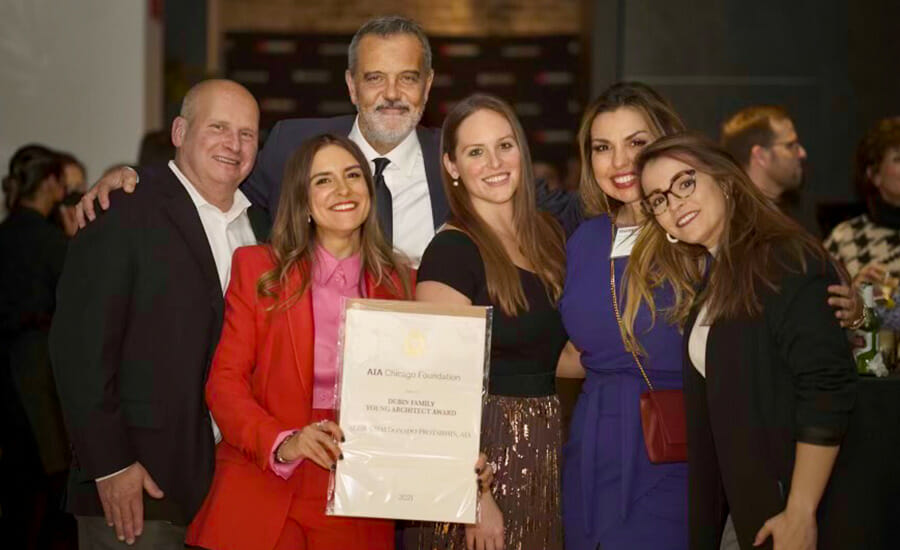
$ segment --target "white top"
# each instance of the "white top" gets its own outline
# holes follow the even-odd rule
[[[704,377],[706,377],[706,352],[707,344],[710,328],[706,318],[707,314],[707,305],[705,302],[700,310],[696,319],[689,338],[688,347],[688,351],[690,360],[695,369]]]
[[[359,130],[358,116],[348,137],[360,147],[374,174],[374,159],[383,157],[390,160],[383,173],[386,184],[392,195],[393,219],[393,231],[392,240],[394,248],[408,257],[414,267],[418,267],[425,249],[435,234],[431,203],[422,149],[415,131],[411,132],[403,141],[387,154],[381,155],[368,143]]]
[[[695,320],[688,344],[688,352],[690,361],[696,370],[705,378],[706,376],[706,359],[707,343],[711,325],[707,318],[708,310],[706,301],[704,302]],[[709,249],[709,253],[715,258],[718,246]]]

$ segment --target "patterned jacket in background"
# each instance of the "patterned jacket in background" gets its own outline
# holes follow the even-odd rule
[[[829,253],[838,260],[842,262],[851,277],[855,277],[858,272],[868,263],[875,261],[887,267],[894,277],[900,276],[900,229],[879,225],[872,221],[867,213],[838,224],[826,240],[824,244]]]
[[[842,262],[852,279],[867,264],[874,261],[886,266],[893,277],[900,277],[900,229],[876,224],[866,213],[838,224],[823,244],[832,256]],[[900,307],[891,308],[875,307],[882,320],[884,329],[900,330]],[[896,292],[893,298],[896,303],[900,305],[900,292]]]

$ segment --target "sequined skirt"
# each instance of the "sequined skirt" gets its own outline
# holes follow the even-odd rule
[[[495,469],[493,496],[504,516],[505,550],[559,550],[563,548],[560,506],[560,484],[559,461],[561,446],[561,426],[559,400],[555,395],[543,397],[514,397],[489,395],[485,403],[482,424],[482,449]],[[406,550],[464,550],[466,546],[463,524],[415,523],[408,526],[404,537]]]

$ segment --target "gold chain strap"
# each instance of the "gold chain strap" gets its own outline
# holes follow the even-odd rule
[[[613,258],[610,258],[610,284],[613,306],[615,315],[625,349],[630,351],[650,391],[655,391],[635,351],[635,346],[628,341],[623,323],[620,314],[616,290],[615,268]],[[611,231],[612,237],[611,246],[615,246],[615,225],[611,219]]]

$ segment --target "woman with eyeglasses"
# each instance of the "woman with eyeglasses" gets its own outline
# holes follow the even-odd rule
[[[839,282],[839,272],[820,243],[766,199],[729,155],[701,137],[683,134],[662,138],[644,149],[635,164],[649,224],[636,242],[626,276],[626,305],[622,316],[628,334],[638,338],[641,328],[635,320],[643,307],[684,329],[684,395],[687,414],[690,548],[717,550],[726,516],[731,513],[740,547],[815,550],[817,543],[816,511],[834,465],[855,399],[856,374],[846,337],[827,303],[829,285]],[[659,303],[654,291],[662,286],[673,289],[673,303]]]

